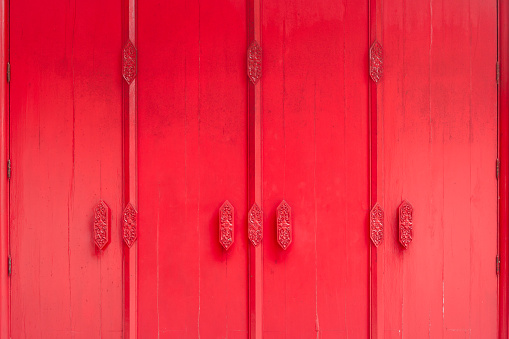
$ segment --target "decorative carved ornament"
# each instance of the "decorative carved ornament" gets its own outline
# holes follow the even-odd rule
[[[375,41],[370,48],[369,53],[369,70],[370,76],[375,83],[379,82],[383,75],[383,50],[381,44],[377,41]]]
[[[248,238],[255,247],[261,243],[263,236],[263,214],[261,209],[255,202],[250,210],[248,216]]]
[[[370,237],[374,245],[377,247],[381,244],[384,234],[384,212],[382,208],[377,202],[370,212]]]
[[[94,226],[93,230],[94,234],[94,241],[97,247],[101,250],[106,247],[110,240],[109,236],[110,230],[110,210],[108,206],[105,202],[101,200],[94,210]]]
[[[137,238],[137,210],[129,202],[124,211],[123,216],[123,237],[124,241],[129,248],[133,245]]]
[[[260,46],[256,40],[252,42],[252,43],[248,49],[247,56],[247,70],[248,76],[252,83],[255,84],[258,82],[261,77],[262,73],[262,51]]]
[[[286,201],[283,200],[277,209],[277,240],[280,245],[285,251],[292,242],[292,235],[291,212],[291,208]]]
[[[220,208],[219,213],[219,242],[227,251],[234,241],[234,208],[227,199]]]
[[[130,85],[136,77],[137,71],[137,51],[130,39],[126,44],[123,50],[123,59],[122,70],[123,76],[126,82]]]
[[[399,240],[402,246],[408,249],[408,245],[411,243],[413,236],[413,207],[409,202],[405,200],[401,204],[399,208]]]

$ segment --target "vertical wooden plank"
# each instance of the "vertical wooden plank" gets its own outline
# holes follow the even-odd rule
[[[136,20],[136,0],[124,0],[124,28],[123,75],[125,80],[124,87],[124,139],[124,162],[123,166],[124,192],[124,213],[123,217],[124,241],[126,236],[127,218],[130,222],[130,226],[136,227],[130,233],[131,241],[127,241],[124,247],[124,279],[123,283],[124,295],[124,339],[137,339],[138,316],[137,311],[138,273],[138,241],[136,240],[139,227],[137,214],[138,202],[137,133],[137,50],[134,51],[134,76],[133,78],[132,61],[133,53],[125,48],[137,47]],[[129,73],[126,74],[126,63],[131,63]]]
[[[497,156],[497,83],[493,69],[497,59],[497,5],[495,1],[470,1],[468,25],[469,29],[470,77],[469,87],[470,113],[471,124],[469,136],[471,162],[469,184],[470,197],[469,201],[471,230],[469,235],[470,249],[470,301],[471,317],[469,324],[472,338],[481,337],[496,338],[498,331],[497,306],[497,277],[493,266],[485,263],[493,262],[496,257],[498,248],[497,243],[497,207],[498,203],[496,174],[493,174]]]
[[[369,195],[369,205],[371,210],[377,203],[381,203],[383,209],[384,194],[383,185],[379,185],[378,177],[383,175],[383,170],[382,166],[383,160],[383,130],[379,130],[378,120],[379,116],[378,106],[380,93],[377,86],[383,86],[384,79],[382,73],[382,77],[377,83],[369,73],[370,78],[369,83],[368,99],[369,115],[368,127],[369,133],[369,180],[370,184]],[[370,338],[383,338],[384,328],[383,313],[384,315],[383,286],[384,281],[383,266],[383,261],[385,250],[384,242],[381,246],[376,246],[370,241],[369,253],[370,257],[370,289],[369,293],[370,297]],[[369,27],[368,36],[368,48],[375,49],[375,43],[381,44],[382,54],[382,62],[384,58],[384,46],[382,37],[381,6],[381,0],[370,0],[368,8],[368,23]],[[384,225],[387,224],[384,219]],[[384,229],[384,233],[388,231]]]
[[[385,245],[385,333],[385,338],[418,337],[426,333],[432,337],[495,337],[493,331],[496,326],[496,276],[488,263],[495,257],[496,227],[494,162],[496,157],[495,72],[489,69],[495,69],[495,4],[480,1],[454,2],[431,1],[427,2],[404,1],[404,3],[384,2],[384,37],[386,56],[386,68],[391,74],[384,79],[383,104],[384,158],[385,206],[391,206],[386,218],[389,225],[398,225],[397,207],[406,199],[413,205],[413,239],[406,249],[400,243],[396,232],[388,232]]]
[[[498,186],[499,202],[499,228],[498,233],[499,243],[498,253],[500,257],[499,283],[498,287],[499,299],[499,331],[498,335],[500,339],[507,339],[509,335],[508,331],[509,311],[509,199],[509,65],[509,0],[498,0],[498,61],[500,69],[498,93],[498,118],[499,116],[498,128],[499,146],[498,155],[500,162],[500,173]]]
[[[367,73],[368,9],[367,2],[322,0],[312,2],[302,1],[263,2],[263,39],[266,50],[262,94],[264,202],[266,226],[264,240],[264,313],[263,338],[333,338],[354,336],[367,338],[369,331],[369,270],[367,213],[369,209],[368,134],[368,78]],[[275,226],[277,208],[284,199],[292,208],[292,242],[285,251],[277,242]]]
[[[121,0],[116,0],[104,3],[100,0],[76,1],[73,17],[73,49],[72,58],[73,70],[72,75],[73,91],[74,133],[73,140],[74,146],[72,159],[74,176],[70,199],[69,217],[70,221],[69,246],[69,261],[71,282],[70,309],[73,322],[73,338],[78,339],[97,337],[121,338],[123,330],[122,313],[122,238],[119,232],[121,224],[121,213],[123,209],[122,192],[122,90],[123,78],[119,77],[121,62],[119,52],[122,48],[121,36],[122,26]],[[90,240],[94,208],[100,200],[104,200],[110,208],[111,225],[110,242],[103,250],[99,250]],[[46,124],[55,123],[50,119]],[[100,72],[97,65],[102,65]]]
[[[247,151],[246,14],[246,2],[205,0],[195,1],[180,0],[163,2],[147,1],[138,3],[138,20],[139,72],[138,76],[139,194],[140,222],[143,226],[139,241],[139,336],[167,338],[186,337],[199,338],[246,338],[248,334],[247,223]],[[226,250],[219,244],[219,209],[226,199],[234,206],[235,231],[233,244]]]
[[[248,210],[255,204],[262,207],[262,146],[261,113],[261,80],[256,78],[260,76],[259,72],[263,70],[263,66],[259,64],[248,63],[248,144]],[[263,240],[258,246],[248,243],[249,277],[249,335],[251,339],[262,338],[262,313],[263,291]],[[263,47],[261,33],[261,0],[248,0],[247,9],[247,48],[252,50],[260,45],[263,59]]]

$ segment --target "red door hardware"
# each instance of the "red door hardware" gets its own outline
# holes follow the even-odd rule
[[[256,40],[252,42],[252,43],[248,49],[247,58],[247,70],[248,76],[250,80],[253,84],[256,84],[260,78],[262,73],[262,51],[260,46]]]
[[[252,207],[249,212],[248,219],[248,238],[255,247],[261,243],[263,236],[263,213],[260,207],[255,203]]]
[[[234,241],[234,208],[227,199],[220,208],[219,213],[219,241],[226,251],[227,251]]]
[[[106,247],[110,240],[110,210],[108,206],[105,202],[101,200],[94,210],[94,223],[93,228],[95,245],[101,250]]]
[[[378,83],[383,75],[383,50],[381,44],[376,40],[372,45],[369,51],[369,62],[370,67],[369,72],[370,72],[370,76],[375,83]]]
[[[408,246],[412,240],[413,236],[413,207],[408,201],[404,200],[401,204],[399,208],[399,240],[402,246],[408,249]]]
[[[124,211],[123,218],[123,237],[124,241],[129,248],[133,245],[137,238],[137,210],[129,202]]]
[[[378,202],[372,209],[370,213],[370,237],[374,245],[377,247],[381,244],[384,234],[384,212],[382,208]]]
[[[283,200],[277,209],[277,240],[280,245],[285,251],[292,242],[292,236],[291,213],[291,208],[286,201]]]
[[[136,76],[137,70],[136,64],[137,52],[135,47],[131,41],[129,40],[126,44],[123,50],[123,62],[122,66],[123,76],[126,82],[130,85]]]

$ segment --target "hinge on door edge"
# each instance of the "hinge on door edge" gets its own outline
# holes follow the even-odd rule
[[[500,65],[498,61],[497,60],[496,67],[496,83],[499,84],[500,78]]]
[[[7,160],[7,178],[10,179],[11,177],[11,160],[9,160],[11,159]]]
[[[11,77],[11,66],[9,61],[7,64],[7,82],[10,83]]]
[[[497,181],[499,179],[500,171],[500,161],[497,157],[496,162],[496,177]]]
[[[496,257],[496,274],[499,275],[500,269],[500,258],[498,254]]]
[[[10,254],[8,257],[8,276],[11,276],[12,270],[12,260]]]

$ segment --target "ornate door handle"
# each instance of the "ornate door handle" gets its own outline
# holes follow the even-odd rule
[[[402,246],[407,249],[413,238],[413,207],[408,201],[404,200],[399,207],[399,240]]]
[[[94,214],[93,235],[95,244],[99,250],[103,250],[107,246],[110,241],[110,210],[108,206],[102,199],[94,209]]]
[[[225,250],[228,250],[234,241],[234,208],[227,199],[220,208],[219,211],[219,241]]]
[[[286,250],[292,241],[292,225],[291,212],[291,208],[287,202],[283,200],[277,208],[277,240],[282,249]]]

